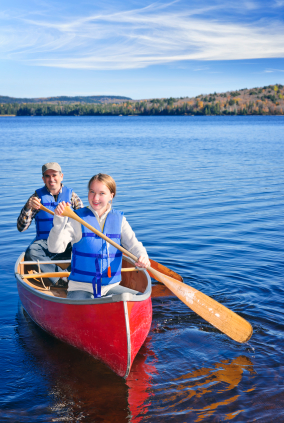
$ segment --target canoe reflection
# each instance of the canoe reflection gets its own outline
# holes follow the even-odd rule
[[[157,370],[155,366],[155,361],[157,361],[155,354],[151,349],[151,337],[148,337],[140,350],[134,362],[130,373],[126,381],[126,383],[129,389],[128,394],[129,409],[131,414],[131,422],[139,423],[143,417],[148,412],[150,396],[152,395],[151,389],[153,376],[158,374]],[[151,364],[146,363],[146,360],[151,356]]]
[[[24,351],[24,359],[29,367],[28,371],[32,374],[31,378],[36,378],[38,386],[46,386],[46,407],[51,408],[54,421],[64,421],[77,422],[81,421],[96,422],[127,422],[132,421],[131,416],[136,416],[149,396],[148,389],[151,385],[151,374],[155,372],[155,366],[144,363],[151,353],[148,340],[135,359],[131,372],[127,381],[118,376],[102,363],[87,354],[57,340],[47,334],[32,322],[20,304],[17,319],[18,324],[16,328],[18,342]]]

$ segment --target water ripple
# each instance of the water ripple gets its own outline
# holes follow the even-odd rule
[[[283,192],[284,180],[283,117],[109,117],[91,118],[25,117],[0,119],[0,134],[2,157],[0,176],[2,190],[0,259],[1,273],[1,358],[3,379],[0,391],[1,421],[38,422],[54,421],[185,422],[209,422],[213,421],[258,422],[284,421],[283,310],[284,293],[283,280],[284,211]],[[185,283],[209,295],[251,322],[255,332],[248,344],[238,344],[225,336],[190,310],[174,296],[153,299],[153,322],[150,334],[135,361],[130,376],[125,383],[103,365],[90,357],[50,337],[35,326],[24,313],[18,299],[13,273],[15,260],[35,236],[34,224],[21,235],[16,228],[17,216],[30,195],[42,184],[40,169],[43,162],[60,161],[64,174],[64,181],[87,203],[87,184],[90,177],[97,172],[107,172],[116,179],[118,190],[113,206],[124,211],[137,236],[146,246],[150,256],[183,276]]]

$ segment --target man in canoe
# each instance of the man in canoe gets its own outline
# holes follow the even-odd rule
[[[61,216],[67,204],[63,201],[56,207],[53,227],[48,238],[48,248],[55,253],[61,253],[71,241],[73,248],[72,252],[71,273],[69,277],[68,293],[67,297],[78,300],[99,297],[107,294],[108,290],[121,282],[122,253],[76,220]],[[88,185],[89,191],[88,195],[89,205],[76,213],[79,217],[129,251],[138,258],[136,266],[147,268],[150,263],[145,247],[137,239],[134,232],[121,211],[112,209],[112,201],[116,193],[116,184],[111,176],[99,173],[91,178]]]
[[[36,190],[31,196],[23,208],[17,220],[17,227],[20,232],[25,231],[30,225],[33,219],[35,219],[36,227],[36,238],[27,249],[25,253],[25,261],[39,261],[62,260],[67,260],[71,258],[71,254],[72,248],[70,243],[66,247],[60,254],[51,253],[48,249],[47,242],[48,235],[53,225],[53,219],[51,215],[46,212],[40,210],[40,203],[49,209],[53,211],[60,202],[64,201],[70,205],[75,211],[83,207],[82,201],[74,191],[62,184],[63,174],[60,165],[55,162],[50,162],[42,165],[42,178],[45,185],[41,188]],[[55,272],[63,270],[55,264],[40,264],[41,272]],[[67,283],[58,277],[54,277],[49,279],[53,285],[62,286]]]

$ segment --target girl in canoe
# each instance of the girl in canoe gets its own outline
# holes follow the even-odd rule
[[[48,250],[54,253],[64,252],[68,243],[72,243],[71,273],[69,277],[68,292],[67,298],[78,299],[87,299],[106,295],[109,290],[120,283],[121,275],[122,253],[118,250],[75,220],[61,216],[67,204],[63,201],[56,207],[53,225],[48,238]],[[91,178],[88,184],[89,191],[88,196],[89,206],[76,211],[79,216],[88,223],[139,258],[136,265],[145,268],[150,265],[147,253],[142,243],[138,241],[133,231],[122,212],[112,209],[112,201],[116,193],[116,184],[111,176],[99,173]]]

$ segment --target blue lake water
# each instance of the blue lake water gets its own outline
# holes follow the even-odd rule
[[[181,117],[0,117],[1,168],[0,173],[2,197],[0,208],[1,239],[0,244],[1,345],[0,422],[239,422],[284,422],[284,200],[284,117]],[[118,189],[114,206],[122,210],[151,257],[182,275],[186,283],[214,298],[249,321],[255,332],[247,344],[238,344],[203,320],[173,296],[153,300],[153,324],[147,340],[136,358],[129,378],[125,381],[114,374],[105,366],[91,357],[49,336],[36,326],[23,311],[18,295],[14,275],[14,262],[35,236],[34,224],[26,232],[18,233],[16,226],[17,216],[29,196],[42,185],[41,165],[50,161],[57,161],[62,165],[65,185],[72,187],[87,205],[87,183],[91,176],[99,172],[109,173],[116,180]]]

